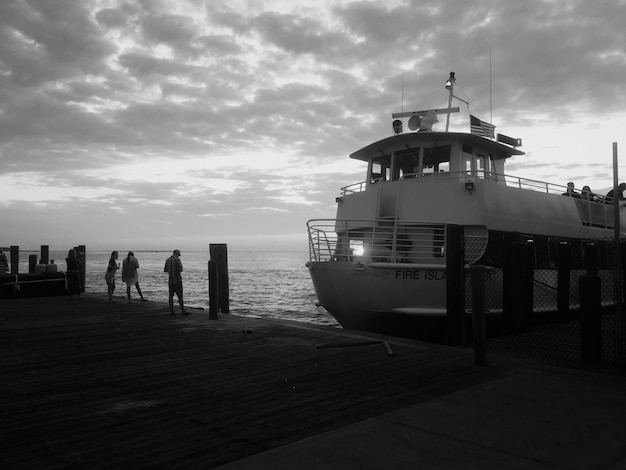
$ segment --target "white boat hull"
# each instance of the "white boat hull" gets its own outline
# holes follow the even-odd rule
[[[420,337],[433,331],[427,324],[440,324],[445,321],[446,311],[446,279],[445,268],[433,269],[398,269],[370,267],[357,262],[310,262],[308,266],[318,298],[318,302],[345,328],[399,336]]]
[[[445,341],[447,314],[446,300],[447,292],[445,267],[421,268],[406,268],[400,264],[396,266],[368,266],[362,263],[342,261],[332,262],[307,262],[319,303],[345,328],[424,340]],[[558,313],[557,294],[558,274],[557,270],[535,270],[533,288],[535,314],[548,317]],[[495,332],[502,328],[503,316],[502,294],[504,281],[502,269],[492,268],[487,270],[485,309],[491,323],[490,329]],[[579,278],[586,273],[582,270],[575,270],[570,273],[570,309],[578,310],[579,288]],[[471,327],[471,283],[466,275],[466,296],[465,301],[468,332]],[[600,271],[602,285],[611,285],[613,275],[612,271]],[[612,288],[604,291],[603,306],[613,305]]]

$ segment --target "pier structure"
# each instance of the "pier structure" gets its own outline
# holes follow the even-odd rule
[[[466,468],[624,468],[626,464],[626,377],[561,368],[490,354],[488,365],[475,365],[471,350],[289,321],[225,315],[211,322],[207,311],[195,310],[191,316],[170,316],[166,302],[121,303],[109,304],[105,295],[88,293],[79,300],[63,297],[0,299],[0,468],[23,469],[100,468],[205,468],[238,469],[291,468]]]
[[[68,294],[67,283],[67,273],[59,268],[57,263],[50,259],[49,245],[41,245],[39,256],[31,253],[28,257],[28,272],[20,273],[20,246],[12,245],[9,250],[10,254],[10,270],[0,278],[0,297],[20,297],[62,295]],[[72,247],[81,261],[78,271],[78,285],[81,293],[85,293],[86,266],[87,257],[85,244]]]

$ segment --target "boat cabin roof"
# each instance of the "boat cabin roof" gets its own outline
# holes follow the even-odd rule
[[[450,132],[429,132],[427,131],[402,134],[391,136],[373,143],[351,154],[350,158],[364,161],[368,161],[374,156],[389,155],[394,152],[404,150],[411,147],[430,145],[449,145],[455,142],[461,145],[469,145],[476,148],[479,148],[490,154],[493,159],[504,159],[516,155],[524,155],[525,153],[515,148],[474,134]]]

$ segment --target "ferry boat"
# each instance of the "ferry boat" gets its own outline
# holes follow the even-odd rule
[[[613,201],[587,192],[581,193],[565,186],[510,175],[504,170],[509,159],[523,156],[520,139],[494,133],[494,126],[470,115],[470,132],[448,132],[450,115],[460,110],[451,106],[456,78],[452,71],[447,82],[448,108],[392,113],[394,135],[370,144],[351,154],[350,158],[362,161],[366,167],[365,180],[341,188],[338,198],[336,220],[309,220],[307,224],[310,256],[307,265],[319,303],[345,328],[423,339],[425,330],[433,327],[432,319],[441,322],[447,315],[447,240],[450,226],[460,227],[464,241],[464,267],[477,263],[487,266],[487,290],[492,294],[485,300],[488,314],[502,314],[503,267],[507,254],[504,245],[514,239],[533,244],[535,309],[556,310],[558,245],[566,244],[571,249],[571,269],[585,273],[588,248],[593,248],[598,269],[606,276],[615,263],[615,233],[626,233],[623,222],[615,229],[616,212]],[[570,289],[573,302],[577,302],[578,277],[572,275]],[[439,115],[446,115],[446,131],[433,130]],[[402,131],[407,118],[409,132]]]

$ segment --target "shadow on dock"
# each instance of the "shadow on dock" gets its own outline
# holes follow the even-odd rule
[[[207,311],[192,310],[193,316],[170,316],[165,302],[108,303],[103,295],[85,294],[81,300],[64,297],[0,300],[1,361],[2,454],[3,468],[137,468],[150,465],[171,468],[189,465],[208,468],[473,385],[503,373],[508,366],[485,368],[473,366],[470,352],[414,342],[376,337],[340,329],[273,320],[263,320],[225,315],[219,320],[209,320]]]

